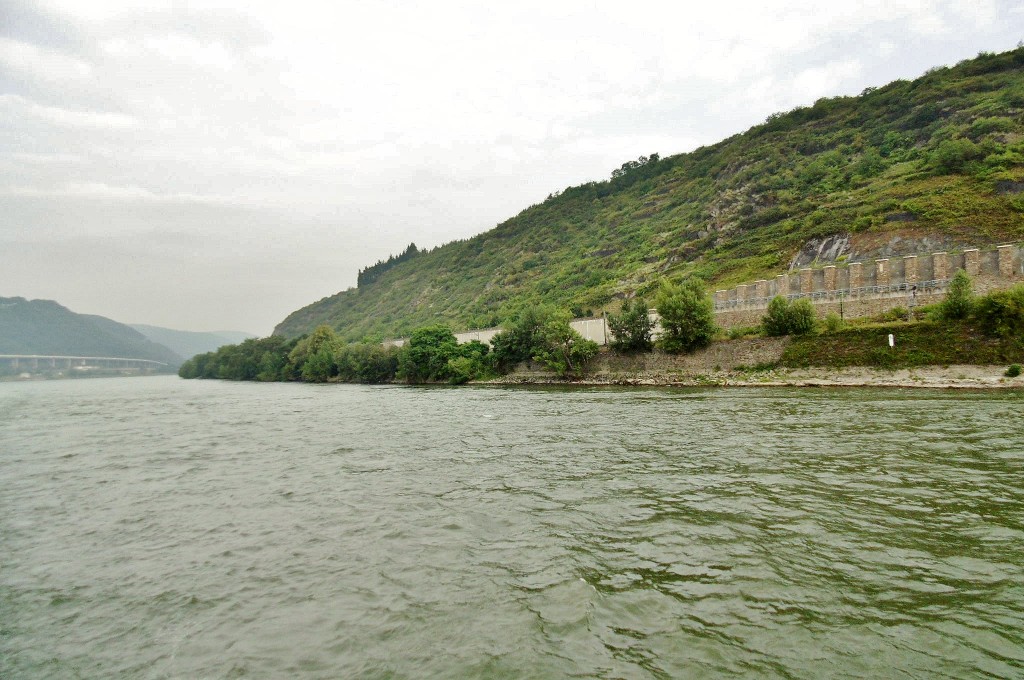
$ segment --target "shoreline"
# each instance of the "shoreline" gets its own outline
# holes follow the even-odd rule
[[[577,378],[559,378],[553,374],[523,370],[495,380],[481,382],[476,384],[512,385],[699,387],[810,387],[877,388],[881,387],[961,390],[1024,389],[1024,376],[1009,378],[1004,375],[1007,367],[1002,365],[951,365],[947,366],[929,366],[893,370],[867,367],[829,368],[774,368],[762,370],[726,371],[713,371],[706,373],[686,373],[674,371],[647,371],[635,374],[625,373],[597,372]]]

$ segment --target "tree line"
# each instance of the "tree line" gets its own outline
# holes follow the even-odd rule
[[[488,344],[476,340],[460,344],[449,327],[440,323],[416,329],[401,347],[371,341],[347,343],[325,324],[309,335],[289,340],[280,336],[252,339],[188,359],[179,370],[180,377],[236,380],[377,383],[461,383],[491,379],[507,373],[523,362],[534,362],[564,378],[580,377],[600,349],[570,327],[571,312],[544,304],[523,306]],[[690,353],[707,346],[724,332],[715,324],[713,303],[701,280],[691,277],[681,282],[663,281],[654,302],[662,328],[656,343],[653,338],[655,326],[646,301],[640,296],[624,300],[618,313],[608,314],[608,324],[613,336],[609,349],[620,354],[654,351],[655,347],[667,353]],[[923,320],[940,323],[955,323],[971,320],[988,336],[1005,338],[1024,335],[1024,285],[974,298],[970,277],[962,270],[956,272],[944,302],[916,310]],[[730,330],[729,337],[800,335],[840,332],[847,322],[832,312],[820,321],[810,300],[803,298],[792,301],[780,296],[772,300],[757,327]],[[913,317],[909,311],[897,308],[886,313],[896,319]]]

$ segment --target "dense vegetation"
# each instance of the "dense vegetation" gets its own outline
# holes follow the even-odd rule
[[[171,371],[182,363],[182,358],[163,345],[152,342],[131,327],[101,316],[78,314],[53,301],[45,300],[28,300],[18,297],[0,299],[0,354],[16,354],[131,358],[152,360],[166,363]]]
[[[289,340],[279,336],[249,340],[194,357],[180,366],[179,375],[184,378],[210,378],[234,380],[379,383],[402,381],[415,384],[444,382],[455,384],[497,376],[524,361],[535,361],[562,377],[578,376],[585,365],[598,351],[597,343],[581,338],[569,325],[570,313],[550,307],[527,308],[492,340],[493,348],[478,341],[459,344],[448,326],[436,325],[416,329],[402,348],[373,342],[347,343],[324,324],[308,336]]]
[[[972,295],[970,278],[958,272],[957,289],[951,290],[942,304],[917,309],[917,319],[906,310],[898,309],[885,315],[889,319],[880,321],[864,320],[854,325],[840,328],[818,328],[819,334],[805,332],[787,347],[782,358],[783,365],[791,367],[819,366],[826,367],[868,366],[893,369],[933,365],[969,364],[990,365],[1024,361],[1024,285],[1001,291],[996,291],[977,299]],[[887,344],[890,333],[895,339],[894,347]],[[906,321],[893,319],[907,317]]]
[[[914,81],[896,81],[853,97],[822,98],[812,105],[771,116],[766,122],[711,146],[664,159],[655,154],[622,164],[609,180],[568,187],[481,235],[364,269],[358,286],[292,313],[274,332],[292,339],[327,323],[347,342],[409,335],[415,329],[443,322],[454,328],[489,327],[504,323],[525,307],[546,302],[579,314],[588,309],[617,309],[618,300],[636,293],[653,297],[664,278],[698,277],[708,285],[723,287],[779,273],[809,239],[848,233],[853,241],[868,244],[902,233],[941,235],[965,246],[1023,239],[1024,227],[1024,48],[1000,54],[984,54],[950,68],[936,68]]]

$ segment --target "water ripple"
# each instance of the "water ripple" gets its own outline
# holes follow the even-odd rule
[[[1024,439],[1018,422],[1022,394],[887,390],[787,390],[469,389],[237,384],[156,378],[0,385],[0,678],[255,678],[590,677],[594,678],[761,677],[1019,677],[1024,675]]]

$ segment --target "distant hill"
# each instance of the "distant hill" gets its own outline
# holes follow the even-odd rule
[[[847,97],[822,98],[810,105],[771,116],[763,123],[713,145],[664,159],[655,154],[622,164],[609,179],[566,188],[482,234],[430,250],[412,249],[360,272],[360,285],[296,310],[277,326],[274,333],[292,338],[327,323],[346,340],[406,335],[416,327],[444,321],[456,330],[496,326],[521,307],[546,301],[577,313],[615,307],[620,297],[651,293],[665,277],[698,276],[713,290],[768,277],[817,261],[866,258],[1024,240],[1024,48],[1000,54],[984,54],[951,67],[935,68],[913,81],[900,80]],[[821,243],[840,244],[823,250]]]
[[[165,346],[151,341],[131,327],[101,316],[79,314],[71,311],[56,302],[48,300],[29,300],[19,297],[8,298],[0,297],[0,354],[20,354],[133,358],[152,360],[167,363],[170,369],[175,369],[183,362],[183,358]]]
[[[247,339],[257,337],[252,334],[236,331],[195,332],[177,330],[142,324],[129,324],[132,328],[138,331],[151,341],[164,345],[180,356],[186,358],[216,350],[223,345],[238,344]]]

